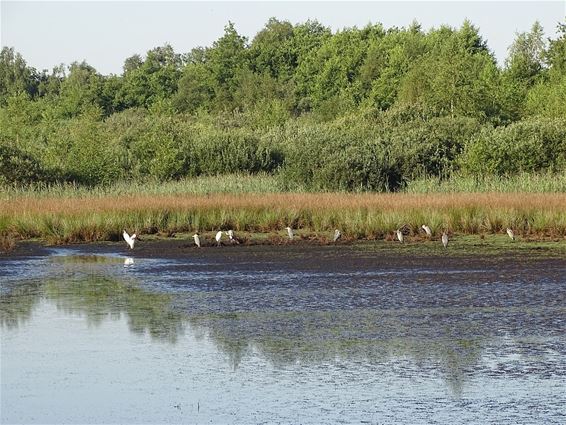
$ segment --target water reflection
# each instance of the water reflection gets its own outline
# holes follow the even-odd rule
[[[188,331],[211,341],[225,354],[232,370],[236,370],[249,353],[258,353],[278,369],[297,364],[314,365],[345,362],[349,364],[391,364],[400,375],[417,371],[421,376],[441,375],[453,395],[461,394],[466,381],[476,374],[494,367],[486,359],[486,352],[501,356],[507,352],[522,352],[526,360],[518,366],[526,370],[534,365],[558,376],[566,375],[566,367],[560,361],[564,348],[564,340],[558,337],[566,319],[563,305],[554,301],[541,306],[537,299],[546,299],[546,295],[522,293],[519,288],[505,302],[491,297],[494,292],[507,290],[498,286],[486,289],[469,284],[435,287],[425,286],[414,275],[415,284],[391,273],[387,279],[397,279],[394,285],[375,284],[373,274],[358,274],[345,283],[339,283],[347,273],[341,273],[338,278],[326,274],[319,283],[316,273],[296,284],[287,273],[259,271],[255,278],[272,279],[276,284],[263,285],[249,281],[249,276],[235,271],[219,276],[212,273],[194,280],[189,270],[176,270],[180,264],[164,262],[144,269],[141,259],[139,265],[144,274],[133,274],[134,258],[98,255],[61,255],[50,257],[44,265],[45,273],[41,278],[11,283],[0,294],[2,328],[20,327],[28,322],[40,300],[44,299],[66,314],[83,316],[89,325],[96,326],[107,320],[126,320],[132,334],[149,334],[154,340],[173,344]],[[536,345],[536,357],[529,357]],[[534,344],[533,336],[543,336]],[[463,303],[464,295],[472,301]]]
[[[130,331],[137,334],[147,333],[153,338],[173,343],[184,330],[183,319],[180,313],[173,311],[170,307],[171,298],[168,294],[152,293],[141,289],[134,284],[95,274],[91,275],[51,278],[41,282],[26,282],[13,286],[13,290],[0,296],[0,302],[2,306],[0,321],[3,327],[12,327],[19,326],[29,320],[34,308],[42,298],[55,304],[59,310],[65,313],[83,316],[90,325],[96,326],[106,319],[117,320],[124,316],[128,323]],[[78,260],[73,259],[72,264]]]

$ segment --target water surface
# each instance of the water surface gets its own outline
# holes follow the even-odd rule
[[[0,259],[1,301],[1,423],[394,423],[421,424],[440,423],[566,423],[566,276],[564,260],[510,256],[470,257],[419,257],[367,252],[353,247],[227,247],[216,249],[184,249],[177,255],[128,252],[113,244],[48,250],[44,255]]]

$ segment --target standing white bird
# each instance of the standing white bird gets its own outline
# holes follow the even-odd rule
[[[397,231],[396,229],[396,233],[397,239],[398,239],[400,243],[404,243],[404,236],[400,229],[398,229]]]
[[[234,231],[230,229],[226,232],[225,233],[229,238],[230,243],[235,244],[239,244],[240,242],[235,238]]]
[[[448,235],[446,231],[444,231],[442,235],[442,243],[445,249],[447,247],[449,240]]]
[[[199,237],[198,233],[195,233],[193,236],[194,241],[196,246],[199,248],[201,248],[200,238]]]
[[[507,228],[506,231],[509,237],[513,240],[515,240],[515,236],[513,230],[511,228]]]
[[[428,237],[430,237],[432,236],[432,232],[429,226],[428,226],[424,224],[421,226],[422,228],[425,232]]]
[[[341,233],[337,228],[334,233],[333,242],[337,242],[337,240],[341,238],[342,234]]]
[[[220,246],[221,244],[222,233],[223,233],[222,231],[218,231],[215,237],[217,244],[217,246]]]
[[[134,234],[130,236],[124,229],[123,233],[123,237],[125,241],[126,241],[130,248],[131,249],[133,249],[134,248],[135,240],[137,237],[137,236],[134,232]]]
[[[286,231],[287,229],[289,239],[293,241],[294,235],[293,231],[291,227],[285,227]]]

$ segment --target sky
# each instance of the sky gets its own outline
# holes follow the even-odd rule
[[[387,28],[392,26],[405,27],[416,19],[425,30],[445,24],[457,27],[467,18],[476,26],[502,65],[507,54],[507,50],[518,32],[528,31],[536,19],[544,26],[546,37],[555,37],[557,24],[566,20],[566,1],[387,1],[340,2],[268,1],[252,2],[230,1],[203,1],[199,2],[177,1],[50,1],[0,0],[0,39],[2,46],[14,47],[30,65],[40,70],[51,69],[58,64],[84,60],[103,74],[120,74],[125,59],[134,54],[143,54],[149,49],[169,43],[177,53],[185,53],[198,46],[209,46],[223,34],[224,26],[230,21],[234,22],[237,31],[251,40],[271,16],[296,23],[314,19],[336,31],[346,27],[362,27],[370,23],[381,23]]]

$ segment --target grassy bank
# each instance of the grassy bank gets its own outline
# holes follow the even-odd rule
[[[491,234],[503,232],[506,227],[511,227],[520,235],[539,238],[563,238],[566,234],[566,193],[477,193],[413,194],[407,193],[385,194],[317,193],[251,193],[244,195],[223,193],[209,194],[131,194],[126,193],[76,196],[11,196],[0,201],[0,234],[19,239],[41,238],[51,243],[59,243],[104,240],[119,240],[123,228],[143,234],[207,231],[222,229],[250,232],[280,232],[288,225],[306,232],[327,232],[340,228],[347,239],[391,239],[394,230],[404,226],[407,235],[418,235],[422,224],[427,223],[436,235],[445,229],[454,234]]]

